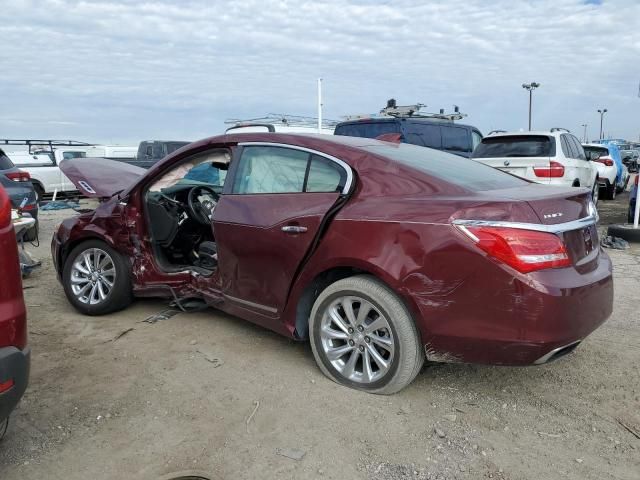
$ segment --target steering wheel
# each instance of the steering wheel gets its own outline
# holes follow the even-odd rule
[[[213,210],[217,204],[220,196],[213,188],[206,186],[195,186],[188,192],[188,205],[192,218],[202,225],[211,226],[211,218]],[[207,200],[201,202],[196,198],[200,192],[210,193],[214,199],[213,201]]]

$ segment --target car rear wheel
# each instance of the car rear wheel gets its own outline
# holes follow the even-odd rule
[[[132,289],[129,268],[126,261],[120,254],[105,243],[99,240],[90,240],[83,243],[74,248],[67,258],[63,270],[63,286],[67,297],[74,307],[82,313],[89,315],[102,315],[123,309],[132,302]]]
[[[38,183],[33,183],[33,186],[36,197],[36,201],[39,205],[43,200],[44,196],[44,190],[42,186]]]
[[[615,183],[616,182],[612,183],[607,182],[607,185],[605,189],[605,195],[608,200],[615,200],[616,196],[616,187]]]
[[[599,199],[599,183],[598,178],[596,178],[592,191],[592,200],[595,206],[597,207]]]
[[[313,353],[317,363],[324,374],[339,384],[377,394],[394,394],[410,384],[420,370],[424,362],[424,354],[418,332],[409,312],[399,297],[386,286],[371,276],[360,275],[340,280],[327,287],[319,296],[313,306],[310,319],[310,337]]]

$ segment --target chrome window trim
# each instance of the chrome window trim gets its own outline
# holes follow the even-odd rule
[[[237,144],[240,146],[266,146],[286,148],[302,151],[320,156],[340,165],[347,173],[347,178],[344,186],[341,192],[343,195],[349,192],[353,183],[354,176],[352,168],[345,162],[337,158],[322,152],[304,147],[282,143],[268,142],[244,142]],[[315,193],[313,192],[300,192],[303,193]]]
[[[532,230],[556,234],[581,229],[591,225],[595,225],[597,221],[597,217],[593,215],[592,215],[573,221],[552,225],[548,225],[527,223],[503,221],[479,220],[473,220],[457,219],[453,221],[453,225],[464,227],[465,226],[483,226]]]

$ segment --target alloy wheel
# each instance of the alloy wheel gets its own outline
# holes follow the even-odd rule
[[[98,248],[91,248],[81,252],[75,259],[72,265],[70,278],[71,286],[71,291],[78,301],[84,304],[95,305],[104,302],[113,288],[116,278],[116,270],[113,260],[109,254],[103,250]]]
[[[333,301],[323,314],[320,327],[320,337],[322,350],[326,358],[342,377],[353,382],[364,384],[372,383],[384,377],[391,367],[394,359],[395,343],[392,330],[389,322],[381,312],[370,302],[363,298],[356,296],[341,296]]]

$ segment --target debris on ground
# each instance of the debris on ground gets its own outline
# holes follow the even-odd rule
[[[247,431],[248,433],[249,428],[249,424],[256,413],[259,407],[260,403],[257,399],[254,403],[255,406],[252,412],[249,416],[246,421],[246,425]]]
[[[627,423],[618,418],[617,417],[617,422],[624,428],[638,439],[640,439],[640,433],[639,431],[635,429]]]
[[[197,353],[199,353],[209,362],[213,364],[214,368],[221,367],[224,363],[222,360],[205,351],[197,350]]]
[[[56,200],[57,201],[51,201],[47,202],[40,206],[40,210],[47,211],[69,209],[73,209],[80,208],[80,204],[77,202],[69,200],[64,201],[60,201]]]
[[[306,454],[306,452],[302,450],[294,448],[276,448],[276,454],[282,456],[298,461],[300,461]]]
[[[170,308],[157,313],[150,316],[146,318],[143,322],[153,324],[159,322],[157,321],[162,321],[167,320],[172,317],[181,312],[179,310]]]
[[[624,250],[629,248],[629,242],[621,238],[612,236],[605,236],[601,241],[601,245],[606,248],[616,249],[620,250]]]

